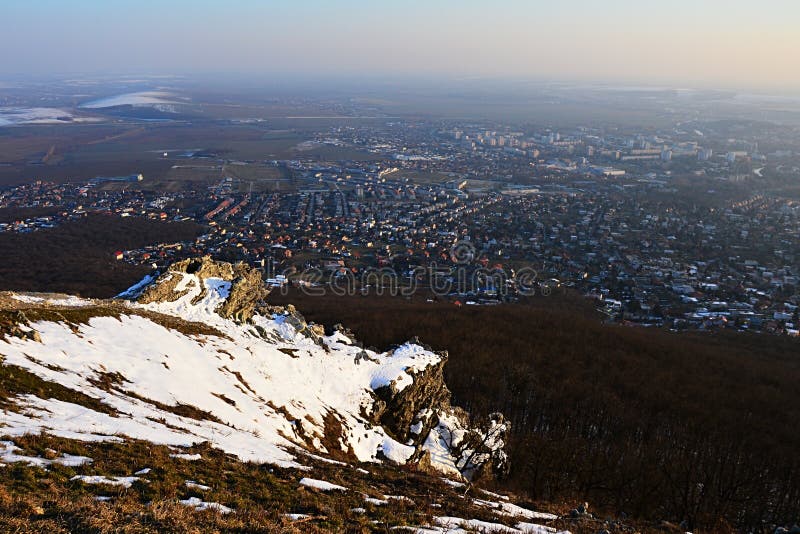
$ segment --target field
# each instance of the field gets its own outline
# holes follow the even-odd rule
[[[242,124],[219,121],[132,123],[112,123],[24,126],[0,128],[0,186],[15,185],[39,179],[58,182],[81,182],[97,176],[120,176],[142,173],[151,185],[169,190],[179,190],[187,187],[186,182],[205,184],[218,178],[219,174],[212,167],[220,160],[257,162],[288,159],[301,156],[322,161],[354,160],[373,161],[380,157],[362,150],[319,144],[309,146],[302,144],[312,138],[314,121],[283,119],[281,127],[268,123]],[[257,170],[249,172],[257,174],[264,190],[285,190],[286,184],[268,182],[285,176],[265,175],[265,171]],[[197,159],[186,156],[197,151],[214,155],[211,159]]]

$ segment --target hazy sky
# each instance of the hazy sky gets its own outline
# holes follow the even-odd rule
[[[800,0],[372,0],[0,0],[0,75],[86,72],[186,73],[199,72],[350,74],[411,74],[426,77],[504,77],[582,80],[698,86],[745,87],[787,91],[800,91]]]

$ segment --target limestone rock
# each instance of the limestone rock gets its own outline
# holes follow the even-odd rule
[[[269,290],[264,283],[259,271],[243,263],[232,264],[227,262],[216,261],[205,255],[205,257],[187,259],[174,264],[145,289],[136,300],[143,304],[158,302],[174,302],[188,293],[189,289],[175,291],[181,279],[176,273],[195,274],[199,279],[218,278],[232,283],[229,295],[216,311],[220,316],[240,322],[245,322],[251,319],[257,308],[269,294]],[[205,288],[202,293],[193,299],[199,301],[205,296]]]

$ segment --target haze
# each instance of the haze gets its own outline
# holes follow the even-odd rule
[[[795,63],[800,55],[800,3],[793,0],[684,0],[635,2],[630,0],[488,1],[459,0],[386,2],[309,0],[301,2],[230,0],[223,3],[206,0],[74,0],[5,0],[0,7],[2,61],[0,76],[145,72],[155,74],[232,73],[266,77],[276,73],[309,76],[410,76],[426,78],[504,78],[570,80],[763,90],[786,93],[800,91],[800,74]]]

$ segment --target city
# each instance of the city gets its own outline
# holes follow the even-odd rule
[[[231,161],[206,152],[163,153],[174,169],[198,165],[213,168],[220,178],[203,189],[170,191],[150,184],[146,176],[94,177],[73,183],[38,181],[0,191],[0,208],[33,209],[42,214],[0,224],[2,232],[29,232],[48,228],[91,214],[201,223],[207,230],[195,240],[114,252],[116,260],[161,269],[175,260],[207,254],[260,267],[272,286],[332,284],[358,291],[427,292],[459,304],[491,304],[559,291],[575,292],[592,301],[608,322],[675,329],[731,329],[797,336],[800,200],[774,192],[775,180],[766,180],[764,172],[789,180],[800,175],[796,138],[768,138],[771,150],[761,154],[754,139],[721,139],[694,129],[645,134],[578,127],[562,134],[551,130],[521,132],[497,125],[491,131],[468,124],[392,121],[378,127],[335,127],[321,131],[305,143],[365,151],[372,155],[369,161],[304,159]],[[514,272],[524,267],[536,273],[536,284],[521,289],[515,282]],[[239,178],[243,169],[266,169],[276,180]],[[467,263],[451,254],[460,242],[474,247]],[[467,283],[455,283],[461,271],[468,266]],[[701,189],[702,198],[692,199],[682,193]],[[752,191],[742,199],[742,188]]]

